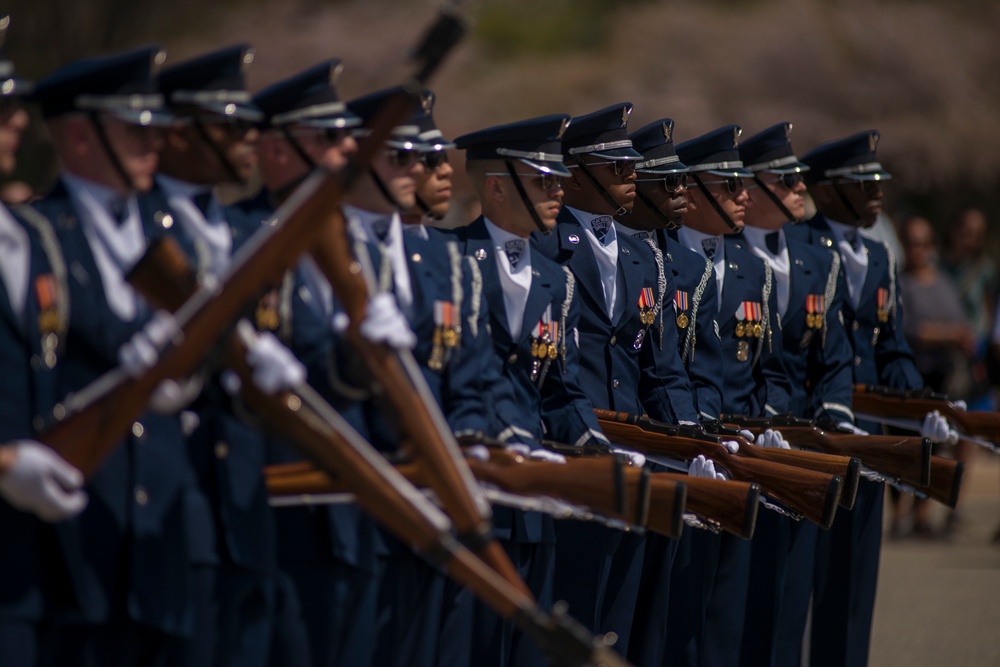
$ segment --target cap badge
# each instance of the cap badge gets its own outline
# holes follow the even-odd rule
[[[666,121],[662,124],[665,143],[670,143],[672,134],[673,124],[671,121]]]
[[[734,136],[733,140],[734,148],[739,146],[739,140],[743,130],[739,127],[734,127]]]
[[[785,126],[785,133],[786,141],[790,142],[791,132],[792,134],[793,125],[790,123],[786,123]]]
[[[570,123],[570,119],[567,118],[562,120],[561,126],[557,134],[557,139],[562,139],[563,136]]]
[[[876,132],[874,132],[869,135],[869,148],[870,152],[875,153],[876,149],[879,138],[879,134]]]
[[[627,124],[631,109],[629,105],[623,106],[622,115],[622,126],[623,128],[627,126]]]

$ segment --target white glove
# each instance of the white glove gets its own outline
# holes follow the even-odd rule
[[[34,514],[43,520],[52,523],[68,519],[80,513],[88,504],[88,496],[82,489],[84,482],[83,474],[48,447],[37,442],[25,440],[16,442],[9,445],[15,452],[13,463],[0,477],[0,495],[15,508]]]
[[[952,445],[957,444],[960,437],[957,431],[950,427],[945,417],[944,417],[936,410],[926,414],[920,432],[922,437],[927,438],[933,443],[938,444],[942,443]]]
[[[952,405],[957,409],[963,411],[967,411],[968,407],[967,408],[967,403],[963,400],[956,400],[952,401]]]
[[[176,321],[170,313],[161,310],[155,312],[153,316],[146,324],[118,349],[118,363],[128,376],[134,378],[140,377],[157,363],[159,352],[171,338],[180,333]]]
[[[203,387],[203,380],[199,374],[182,381],[167,379],[161,382],[154,391],[150,398],[149,409],[158,414],[165,415],[172,415],[181,412],[197,398]]]
[[[634,467],[643,467],[646,462],[646,458],[644,454],[636,451],[613,446],[611,448],[612,453],[626,456],[630,465]]]
[[[464,448],[463,452],[466,458],[482,462],[488,462],[490,458],[489,448],[484,445],[476,444]]]
[[[746,429],[739,429],[739,435],[749,442],[754,444],[754,436],[752,432]]]
[[[305,367],[272,333],[266,332],[254,337],[248,348],[246,359],[253,371],[252,378],[256,387],[266,394],[274,394],[281,391],[287,391],[305,382],[307,376]]]
[[[528,445],[520,443],[516,443],[512,444],[505,445],[505,450],[516,455],[524,457],[530,456],[531,450]]]
[[[395,348],[406,349],[412,349],[416,346],[417,340],[405,316],[399,309],[394,297],[388,293],[379,293],[370,299],[367,305],[365,318],[360,326],[360,332],[366,340],[376,343],[383,343]],[[332,322],[334,332],[343,333],[349,325],[349,319],[346,314],[341,312],[334,315]]]
[[[726,447],[728,451],[732,454],[736,454],[739,450],[739,442],[731,440],[726,441],[722,441],[720,444]],[[751,442],[752,440],[752,433],[751,435]]]
[[[848,421],[847,421],[837,423],[838,428],[849,432],[855,435],[871,435],[866,430],[861,429],[854,424]]]
[[[566,464],[566,459],[563,455],[543,449],[537,449],[531,451],[528,458],[535,460],[553,463]]]
[[[767,448],[790,449],[790,444],[786,441],[778,430],[767,429],[756,437],[756,446]]]
[[[693,477],[700,477],[710,479],[717,479],[726,480],[725,475],[721,471],[717,472],[714,465],[713,461],[706,459],[703,455],[699,455],[691,460],[688,471],[688,474]]]

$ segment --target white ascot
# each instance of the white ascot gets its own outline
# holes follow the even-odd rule
[[[609,215],[588,213],[571,207],[567,207],[580,222],[584,232],[584,236],[593,249],[604,294],[607,315],[614,324],[625,308],[624,300],[617,300],[617,259],[619,251],[617,233],[613,218]]]
[[[827,219],[833,237],[841,256],[848,289],[848,293],[852,306],[856,309],[859,305],[861,296],[867,273],[868,263],[868,255],[857,227],[840,223]]]
[[[232,248],[232,235],[225,217],[225,212],[220,202],[212,195],[208,209],[204,214],[194,201],[195,195],[211,193],[210,187],[182,181],[159,173],[156,177],[165,194],[170,208],[176,215],[184,232],[196,246],[203,246],[207,251],[208,270],[220,276],[229,265]]]
[[[516,341],[520,339],[523,327],[523,319],[532,280],[531,261],[531,252],[527,240],[498,227],[487,218],[483,218],[493,246],[502,289],[507,320],[512,340]],[[517,247],[521,247],[515,262],[510,261]]]
[[[25,230],[16,222],[11,214],[1,202],[0,205],[0,280],[3,284],[0,289],[6,288],[13,313],[19,325],[24,326],[24,310],[27,294],[30,266],[30,249],[28,236]]]
[[[125,201],[127,208],[126,217],[121,223],[117,222],[111,212],[114,203],[122,198],[118,193],[108,187],[64,172],[62,177],[79,218],[85,236],[93,254],[104,287],[108,305],[116,316],[125,321],[135,320],[138,309],[137,294],[125,279],[126,274],[145,253],[146,243],[135,196],[130,194]]]
[[[776,282],[776,296],[779,313],[784,318],[788,307],[790,288],[790,259],[786,240],[783,230],[767,230],[748,225],[744,227],[743,234],[751,245],[753,252],[770,265]],[[772,233],[778,234],[778,253],[772,253],[765,240],[765,236]]]
[[[401,218],[397,213],[388,214],[376,213],[349,206],[343,206],[344,213],[350,222],[348,228],[356,239],[377,244],[381,252],[387,256],[392,272],[394,291],[398,302],[403,311],[407,312],[413,304],[413,293],[406,256]],[[350,224],[352,219],[357,224]]]

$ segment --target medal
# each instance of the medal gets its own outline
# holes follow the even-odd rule
[[[644,287],[641,292],[638,303],[640,311],[640,322],[646,326],[651,325],[655,319],[654,311],[655,307],[655,299],[653,295],[653,291],[651,287]]]
[[[535,355],[538,359],[545,359],[548,355],[548,351],[549,345],[543,340],[539,340],[537,347],[537,351]]]
[[[763,329],[760,323],[755,323],[753,326],[753,337],[757,338],[761,338],[763,334]]]
[[[747,361],[749,357],[749,343],[745,340],[740,340],[738,343],[736,356],[739,362],[743,362]]]
[[[735,325],[735,334],[738,338],[742,338],[745,334],[745,326],[744,322],[740,321]]]
[[[259,331],[274,331],[278,329],[280,324],[280,317],[279,312],[280,298],[277,290],[271,290],[259,299],[255,312],[255,318],[256,326]]]
[[[432,338],[432,350],[429,358],[427,364],[432,371],[439,372],[443,369],[442,331],[440,327],[435,327]]]
[[[532,336],[531,345],[531,356],[534,358],[538,357],[538,349],[539,351],[538,339]]]
[[[678,313],[676,320],[678,328],[684,329],[689,325],[689,318],[685,311],[688,309],[688,294],[686,291],[676,290],[674,298],[675,309]]]
[[[549,360],[555,360],[558,355],[558,350],[556,345],[553,343],[548,346],[548,351],[547,355]]]
[[[887,289],[883,288],[878,288],[877,293],[877,318],[880,323],[886,323],[888,320],[888,316],[889,294]]]
[[[807,312],[806,323],[809,328],[820,329],[823,325],[823,316],[825,312],[825,295],[821,294],[809,294],[806,298],[806,308]]]

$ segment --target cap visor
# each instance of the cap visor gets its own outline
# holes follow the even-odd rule
[[[129,109],[121,108],[101,110],[128,124],[153,127],[168,127],[172,125],[176,122],[176,117],[166,110],[134,109]]]
[[[260,121],[264,118],[264,114],[259,108],[252,104],[227,102],[213,102],[197,105],[201,108],[221,116],[243,119],[252,122],[256,122]]]
[[[691,170],[688,166],[680,162],[672,162],[652,167],[637,167],[636,170],[639,173],[654,174],[663,174],[686,173],[690,172]]]
[[[754,174],[753,172],[745,168],[740,167],[738,168],[733,168],[725,170],[709,170],[698,172],[696,173],[701,173],[724,177],[735,177],[752,178]]]
[[[640,161],[645,158],[634,149],[630,147],[609,149],[598,152],[581,153],[581,155],[587,155],[605,158],[611,160],[631,160]]]
[[[796,162],[794,163],[775,168],[760,169],[760,171],[765,173],[786,174],[804,173],[805,172],[810,171],[811,168],[807,165],[801,162]]]
[[[522,158],[518,158],[518,161],[542,173],[551,174],[567,178],[572,177],[571,173],[562,161],[539,161]]]

